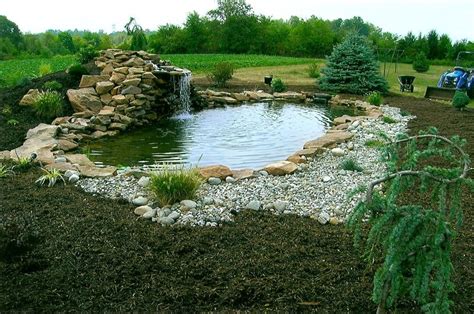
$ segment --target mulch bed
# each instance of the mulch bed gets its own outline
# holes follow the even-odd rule
[[[254,310],[312,311],[336,313],[345,312],[375,312],[376,306],[370,301],[373,271],[368,268],[352,245],[352,235],[342,226],[321,226],[315,220],[293,216],[278,217],[262,212],[242,212],[235,217],[236,222],[220,228],[195,228],[181,227],[165,228],[135,218],[132,207],[125,202],[102,199],[85,193],[73,186],[37,187],[32,183],[41,174],[38,169],[0,180],[0,311],[69,311],[73,310],[116,311],[144,311],[173,310],[177,311]],[[434,124],[445,135],[459,134],[468,140],[467,152],[474,157],[474,110],[459,112],[446,105],[410,97],[386,97],[387,102],[417,116],[409,125],[411,134]],[[464,199],[465,218],[463,227],[454,245],[453,257],[456,292],[452,296],[454,313],[474,312],[474,198],[472,193],[466,193]],[[0,150],[9,149],[13,142],[1,129]],[[417,308],[412,304],[401,304],[402,312],[414,312]]]

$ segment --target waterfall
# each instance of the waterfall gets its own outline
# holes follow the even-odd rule
[[[192,76],[190,71],[185,71],[181,77],[180,76],[179,85],[179,95],[180,103],[181,107],[180,108],[182,113],[189,113],[191,108],[191,80]]]

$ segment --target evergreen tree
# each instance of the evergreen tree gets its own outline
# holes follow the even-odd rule
[[[147,47],[147,40],[146,35],[141,26],[137,24],[135,19],[132,17],[130,17],[130,21],[125,25],[125,28],[127,32],[127,34],[132,36],[132,38],[130,48],[132,50],[145,50]]]
[[[365,94],[371,91],[378,91],[385,93],[388,89],[388,85],[385,79],[380,75],[378,63],[372,50],[366,38],[359,35],[349,35],[343,42],[335,47],[332,53],[327,59],[327,65],[322,71],[324,75],[320,81],[320,88],[324,90],[335,92],[346,92],[356,94]]]

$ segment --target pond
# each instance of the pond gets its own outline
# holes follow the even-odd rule
[[[325,106],[306,105],[286,103],[254,103],[236,106],[204,110],[193,114],[169,118],[143,128],[132,130],[118,136],[89,143],[86,147],[91,159],[98,164],[119,166],[153,165],[166,163],[175,164],[187,164],[203,166],[215,164],[224,164],[233,169],[241,169],[246,168],[259,169],[272,162],[283,160],[296,151],[301,149],[305,142],[322,136],[331,125],[332,118],[345,114],[351,114],[350,109],[346,108],[331,110]]]

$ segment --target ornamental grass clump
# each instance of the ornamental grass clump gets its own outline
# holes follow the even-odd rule
[[[352,159],[346,159],[341,162],[340,167],[344,170],[349,171],[362,172],[363,170],[363,169],[357,162]]]
[[[194,198],[197,191],[203,181],[203,180],[196,168],[186,168],[183,166],[178,166],[164,165],[162,169],[157,172],[152,174],[150,178],[149,190],[160,206],[171,205],[182,200]]]
[[[63,99],[61,95],[57,92],[48,90],[42,92],[37,96],[33,105],[37,115],[42,119],[51,120],[57,117],[62,115],[63,111]]]
[[[386,143],[383,148],[383,157],[387,166],[387,172],[379,179],[371,182],[353,193],[365,192],[365,197],[356,207],[348,219],[348,226],[354,230],[355,245],[361,245],[364,240],[365,257],[368,264],[376,267],[372,298],[378,306],[377,313],[385,313],[389,310],[396,311],[396,304],[403,299],[410,299],[415,301],[423,311],[431,313],[449,313],[452,302],[449,297],[454,288],[451,278],[453,267],[450,259],[452,244],[462,224],[461,194],[465,186],[474,189],[474,181],[467,176],[471,169],[469,155],[464,152],[465,141],[456,136],[449,139],[438,134],[436,129],[432,128],[427,132],[422,132],[417,136],[399,135],[394,142],[385,136]],[[409,200],[405,197],[408,193],[415,194]],[[436,165],[429,164],[436,159]]]
[[[383,102],[383,98],[381,94],[380,93],[376,91],[373,91],[369,93],[366,98],[367,102],[368,102],[372,105],[376,106],[380,106]]]

